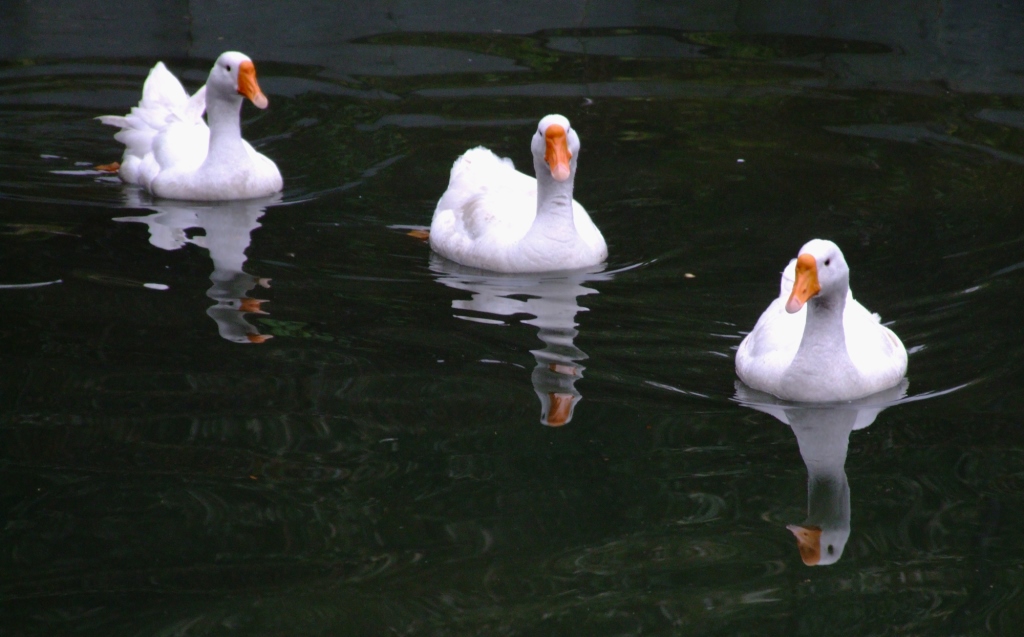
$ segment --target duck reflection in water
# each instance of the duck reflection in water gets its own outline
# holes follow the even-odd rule
[[[263,300],[250,297],[249,292],[258,286],[269,289],[269,280],[248,274],[242,269],[246,259],[245,251],[250,245],[252,231],[261,226],[258,221],[268,206],[280,202],[280,195],[264,199],[222,202],[162,202],[158,205],[142,201],[139,191],[129,190],[128,206],[143,207],[156,211],[152,215],[115,218],[115,221],[144,223],[149,227],[150,244],[165,250],[176,250],[189,243],[208,250],[213,261],[214,268],[210,278],[213,284],[206,293],[216,303],[207,309],[207,313],[217,324],[220,337],[236,343],[263,343],[273,336],[260,334],[258,328],[245,320],[245,314],[267,314],[261,308]],[[189,237],[186,231],[195,228],[206,233]]]
[[[735,399],[743,405],[771,415],[790,426],[796,436],[800,452],[808,473],[808,513],[803,524],[786,526],[795,536],[802,561],[809,566],[824,566],[837,562],[842,555],[851,531],[850,491],[845,468],[850,432],[871,426],[880,412],[896,403],[906,395],[908,380],[904,379],[899,385],[876,394],[846,403],[792,403],[753,389],[737,380]]]
[[[453,300],[452,307],[457,318],[478,322],[506,324],[501,320],[488,319],[477,314],[508,317],[518,314],[527,314],[533,317],[522,322],[538,328],[538,336],[546,347],[531,351],[537,362],[530,379],[541,404],[540,422],[557,428],[570,422],[581,396],[575,386],[585,368],[580,362],[589,357],[574,344],[577,332],[576,313],[588,310],[577,303],[577,297],[599,293],[583,284],[593,281],[610,281],[614,274],[603,271],[604,264],[581,270],[530,274],[507,274],[491,273],[463,266],[432,253],[429,268],[439,275],[437,280],[449,287],[470,292],[473,296],[467,300]]]

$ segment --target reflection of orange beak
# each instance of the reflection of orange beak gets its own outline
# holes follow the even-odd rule
[[[545,133],[546,147],[545,160],[550,167],[552,177],[557,181],[566,181],[571,174],[570,165],[571,154],[568,148],[565,130],[559,124],[551,124],[547,129]]]
[[[268,104],[268,99],[262,92],[257,82],[255,68],[252,62],[247,60],[241,63],[238,68],[238,83],[237,92],[246,97],[257,107],[261,109],[267,108]]]
[[[239,311],[243,313],[252,313],[267,314],[261,308],[261,304],[266,301],[262,299],[246,298],[241,298],[239,301]]]
[[[794,525],[788,525],[786,528],[791,531],[796,538],[799,552],[804,563],[808,566],[812,566],[818,564],[821,556],[820,544],[821,528],[814,526],[805,527]]]
[[[555,427],[559,427],[567,423],[571,420],[574,395],[571,394],[550,392],[548,395],[550,404],[545,424]]]
[[[799,311],[808,300],[821,290],[818,280],[816,262],[814,257],[805,253],[798,257],[796,265],[796,276],[791,295],[786,304],[786,311],[791,314]]]
[[[250,342],[256,344],[260,344],[274,337],[272,335],[252,334],[247,334],[246,337]]]

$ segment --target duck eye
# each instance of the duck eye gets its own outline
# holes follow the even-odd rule
[[[826,267],[830,265],[831,258],[824,260],[824,264]]]
[[[227,65],[226,68],[228,72],[231,72],[231,65]]]
[[[828,553],[831,555],[834,553],[834,549],[833,545],[829,545],[827,548]]]

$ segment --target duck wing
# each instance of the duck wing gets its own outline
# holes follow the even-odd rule
[[[202,117],[206,107],[205,86],[189,97],[180,81],[159,61],[151,70],[143,86],[142,100],[125,116],[108,115],[97,117],[101,122],[122,129],[113,137],[126,146],[121,164],[120,175],[124,181],[146,187],[160,171],[174,164],[197,160],[200,164],[208,151],[209,131]]]

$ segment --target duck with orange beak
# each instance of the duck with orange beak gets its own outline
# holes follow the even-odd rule
[[[238,52],[226,52],[219,57],[211,70],[206,84],[190,97],[177,79],[161,62],[155,65],[144,83],[142,100],[127,116],[100,116],[100,122],[122,128],[114,137],[127,146],[118,170],[123,181],[140,186],[157,197],[187,200],[233,200],[265,197],[280,191],[283,184],[281,175],[275,163],[257,151],[241,137],[240,114],[243,101],[248,98],[259,109],[267,108],[268,100],[259,87],[254,64],[248,56]],[[205,110],[209,124],[201,118]]]
[[[518,273],[572,270],[600,264],[607,258],[607,244],[583,207],[572,198],[580,144],[579,138],[567,119],[560,115],[548,115],[541,120],[531,142],[536,178],[517,172],[509,159],[502,159],[486,148],[480,147],[469,150],[454,162],[448,188],[437,203],[429,234],[430,246],[440,255],[463,265],[497,272]]]
[[[737,349],[736,370],[741,380],[749,386],[787,400],[803,402],[842,402],[864,397],[898,385],[904,378],[907,368],[907,352],[899,338],[858,302],[854,300],[849,285],[849,269],[840,248],[831,241],[816,239],[807,243],[783,273],[779,297],[772,302]]]

